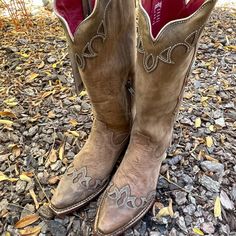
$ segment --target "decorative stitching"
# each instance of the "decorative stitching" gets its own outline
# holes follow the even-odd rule
[[[83,167],[78,170],[77,167],[76,169],[72,163],[68,168],[67,171],[67,176],[72,176],[72,182],[75,184],[80,183],[78,184],[88,190],[94,190],[98,188],[99,187],[103,186],[106,181],[106,179],[102,180],[98,179],[94,179],[91,177],[87,175],[87,167]]]
[[[101,40],[103,44],[107,37],[107,27],[105,21],[105,20],[107,9],[111,1],[112,0],[110,0],[105,9],[103,19],[99,25],[97,30],[96,35],[93,36],[85,46],[82,51],[81,55],[80,55],[77,53],[75,54],[76,56],[77,65],[82,69],[80,70],[84,70],[86,65],[86,58],[93,58],[97,57],[98,53],[94,50],[93,45],[94,42],[100,40]]]
[[[139,53],[143,54],[143,65],[146,72],[150,73],[154,71],[157,68],[159,60],[160,60],[165,63],[170,64],[175,64],[175,63],[172,59],[172,54],[174,49],[180,46],[182,46],[186,47],[186,53],[188,53],[191,49],[193,47],[196,45],[199,34],[201,31],[203,27],[201,27],[201,28],[193,32],[189,35],[188,35],[184,41],[184,42],[177,43],[163,50],[159,55],[155,56],[151,53],[147,53],[144,48],[143,45],[143,41],[141,36],[139,33],[138,38],[137,49]]]
[[[142,208],[148,203],[154,199],[155,199],[156,193],[156,191],[152,191],[148,193],[147,197],[136,197],[131,195],[131,189],[129,185],[126,185],[121,188],[120,189],[113,184],[112,184],[110,188],[107,193],[108,197],[113,200],[115,200],[116,206],[118,208],[123,207],[133,209],[138,209]]]

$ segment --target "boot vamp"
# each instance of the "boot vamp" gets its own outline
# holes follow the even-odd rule
[[[74,160],[68,168],[66,172],[60,181],[60,182],[51,201],[53,206],[59,209],[69,207],[75,204],[81,203],[94,194],[106,184],[109,179],[112,170],[117,160],[125,146],[128,140],[128,132],[122,133],[116,131],[112,131],[108,129],[103,124],[98,127],[93,127],[92,131],[89,138],[84,146],[81,150],[76,156]]]
[[[142,141],[142,137],[133,137],[125,156],[120,166],[107,189],[106,190],[101,201],[97,216],[95,229],[105,235],[115,235],[127,228],[134,222],[141,218],[155,201],[156,189],[157,181],[162,160],[163,157],[157,158],[155,153],[156,145],[152,145],[146,140]]]

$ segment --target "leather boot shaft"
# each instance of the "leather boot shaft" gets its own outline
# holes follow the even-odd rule
[[[96,0],[92,13],[79,24],[73,36],[69,31],[63,19],[62,21],[67,35],[72,63],[73,72],[76,80],[77,87],[82,88],[82,82],[88,92],[92,104],[95,117],[106,124],[110,128],[120,130],[126,130],[130,127],[131,113],[129,94],[126,86],[128,79],[132,80],[134,76],[135,46],[135,20],[134,1],[120,0]]]
[[[155,38],[152,35],[151,23],[147,13],[140,2],[139,7],[138,32],[138,44],[137,48],[138,52],[137,59],[137,78],[135,87],[136,93],[136,119],[135,130],[146,135],[164,151],[170,144],[173,125],[183,93],[186,82],[195,58],[198,42],[205,24],[211,13],[216,2],[215,0],[207,0],[191,15],[183,19],[179,19],[170,22],[164,26]]]

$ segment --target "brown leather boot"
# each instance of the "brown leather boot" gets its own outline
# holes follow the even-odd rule
[[[92,13],[85,19],[80,15],[82,11],[82,2],[78,0],[57,0],[55,4],[56,12],[64,23],[70,46],[73,67],[77,80],[80,76],[88,92],[93,107],[94,115],[94,121],[90,136],[85,145],[76,157],[62,178],[51,201],[51,209],[58,215],[70,212],[84,205],[100,193],[107,186],[111,172],[117,160],[121,153],[127,146],[129,140],[131,125],[131,115],[129,98],[126,85],[128,80],[134,75],[135,45],[135,7],[133,1],[121,0],[98,0],[94,1]],[[81,89],[81,80],[77,84]]]
[[[182,0],[149,1],[141,1],[139,7],[138,36],[138,52],[135,88],[136,117],[134,123],[131,135],[131,139],[125,156],[121,164],[109,185],[102,196],[95,222],[95,234],[101,236],[114,236],[120,234],[141,219],[150,208],[155,200],[157,182],[162,161],[166,155],[166,151],[170,144],[172,135],[174,121],[182,98],[184,87],[196,54],[197,44],[204,26],[216,2],[215,0],[196,0],[188,1],[188,5]],[[153,1],[154,5],[150,4]]]

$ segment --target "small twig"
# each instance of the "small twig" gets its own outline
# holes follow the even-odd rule
[[[34,173],[36,172],[33,172],[34,176],[40,187],[43,192],[43,193],[50,204],[50,200],[46,193],[39,180],[36,174]]]
[[[165,177],[166,176],[160,175],[162,177],[170,183],[174,185],[184,191],[188,193],[189,194],[191,194],[191,192],[183,188],[177,184]]]
[[[26,208],[19,205],[13,203],[9,203],[9,205],[20,208],[24,210],[26,210],[31,213],[34,214],[34,212]]]

